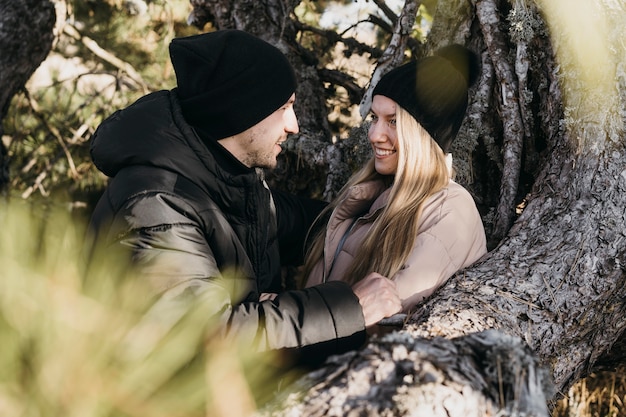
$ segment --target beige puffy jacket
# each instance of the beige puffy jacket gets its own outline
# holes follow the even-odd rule
[[[448,186],[432,196],[426,201],[422,215],[423,219],[413,248],[404,266],[392,279],[396,282],[405,312],[430,295],[456,272],[472,264],[487,252],[484,228],[474,201],[469,193],[457,183],[450,181]],[[353,186],[348,195],[333,211],[327,227],[323,260],[316,265],[307,280],[307,287],[327,281],[343,280],[345,274],[373,222],[377,212],[383,209],[386,204],[390,191],[379,181],[373,181]]]

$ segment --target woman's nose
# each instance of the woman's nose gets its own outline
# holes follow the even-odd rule
[[[385,135],[384,128],[383,124],[379,121],[371,124],[369,129],[368,132],[368,137],[371,142],[380,142],[385,140]]]

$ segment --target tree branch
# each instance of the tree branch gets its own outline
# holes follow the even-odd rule
[[[68,164],[70,175],[73,179],[77,179],[79,176],[74,161],[70,152],[60,131],[48,122],[48,118],[43,115],[39,107],[38,103],[34,100],[26,89],[24,89],[24,93],[34,114],[58,142],[62,149],[68,162]]]
[[[539,364],[532,352],[522,340],[494,330],[490,330],[452,339],[436,337],[431,339],[416,337],[404,330],[373,339],[363,350],[331,357],[324,366],[301,379],[296,385],[300,398],[280,399],[262,411],[261,416],[317,415],[338,416],[350,415],[393,416],[474,417],[489,415],[504,415],[549,416],[544,392],[551,392],[546,372]]]
[[[521,167],[521,158],[524,140],[524,128],[521,115],[518,86],[515,77],[515,71],[506,58],[508,54],[507,41],[500,28],[501,24],[496,4],[493,0],[477,0],[476,5],[476,14],[484,36],[485,43],[493,62],[496,78],[501,90],[501,99],[499,105],[505,133],[503,137],[503,166],[500,196],[494,219],[493,238],[499,240],[505,236],[513,222]]]
[[[386,4],[384,0],[374,0],[374,2],[388,19],[389,19],[394,27],[397,23],[398,17]]]
[[[378,64],[371,78],[370,84],[362,98],[360,105],[360,114],[363,119],[370,111],[373,90],[382,76],[391,69],[397,67],[404,59],[404,54],[406,47],[407,39],[411,33],[415,21],[418,8],[418,0],[406,0],[400,15],[394,27],[394,31],[390,42],[382,56],[378,61]]]
[[[67,24],[63,26],[63,32],[74,39],[83,43],[92,53],[106,62],[126,73],[136,83],[135,87],[144,93],[148,93],[151,89],[141,76],[132,66],[132,65],[122,60],[99,46],[97,42],[90,38],[81,34],[74,26]]]
[[[378,58],[382,53],[378,48],[370,46],[370,45],[363,43],[352,37],[345,37],[332,30],[327,30],[311,26],[298,21],[295,24],[296,29],[301,32],[309,32],[319,36],[328,41],[331,46],[333,46],[339,43],[343,43],[352,53],[356,53],[360,55],[368,54],[374,58]]]
[[[363,95],[363,89],[355,82],[353,77],[343,72],[336,70],[332,70],[323,68],[318,71],[321,81],[326,82],[343,87],[347,92],[351,103],[359,103]]]

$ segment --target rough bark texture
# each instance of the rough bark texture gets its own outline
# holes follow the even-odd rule
[[[492,59],[493,68],[495,77],[494,86],[501,88],[500,100],[498,102],[498,112],[501,116],[504,131],[508,133],[503,137],[502,156],[503,161],[502,178],[499,204],[496,208],[492,234],[496,240],[502,239],[512,223],[513,219],[521,167],[521,158],[524,134],[519,97],[518,79],[515,75],[513,64],[507,59],[500,59],[499,57],[509,55],[508,38],[507,33],[503,33],[501,29],[503,16],[499,12],[495,0],[478,0],[476,4],[476,14],[483,36],[487,52]]]
[[[332,357],[322,369],[312,372],[300,380],[292,392],[284,394],[279,405],[271,404],[259,412],[259,416],[390,416],[475,417],[491,415],[548,416],[545,393],[551,389],[546,383],[545,371],[539,367],[534,355],[521,339],[491,330],[457,338],[422,338],[406,332],[388,334],[372,342],[365,349]]]
[[[459,181],[471,191],[483,213],[492,250],[482,261],[456,275],[403,323],[400,330],[371,340],[364,349],[331,359],[320,369],[301,380],[295,392],[274,403],[262,414],[291,415],[547,415],[549,403],[597,365],[606,367],[624,360],[623,348],[626,325],[626,296],[624,207],[626,203],[626,154],[623,125],[626,118],[624,68],[612,90],[622,92],[617,116],[602,123],[587,117],[574,124],[564,110],[563,85],[550,34],[536,4],[530,1],[479,0],[467,1],[439,1],[425,51],[452,42],[464,43],[481,54],[482,74],[473,92],[467,117],[453,148]],[[294,152],[313,165],[325,163],[336,168],[337,184],[365,157],[364,130],[360,127],[345,144],[311,146],[304,154],[306,136],[295,142]],[[575,83],[569,87],[585,101],[585,87]],[[326,183],[325,196],[333,196]],[[199,0],[191,2],[202,9]]]
[[[0,121],[4,119],[12,98],[19,89],[23,87],[25,83],[49,53],[54,39],[53,30],[55,22],[55,13],[54,4],[48,0],[0,0],[0,52],[0,105]],[[9,173],[7,151],[2,141],[0,141],[0,194],[6,193],[8,189]],[[4,133],[0,122],[0,139]]]

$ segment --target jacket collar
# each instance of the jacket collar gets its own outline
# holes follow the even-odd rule
[[[385,185],[383,181],[379,180],[373,180],[352,186],[344,198],[337,206],[333,215],[336,220],[341,221],[349,218],[362,216],[368,213],[383,207],[386,203],[386,198],[378,199],[381,194],[390,192],[390,188]]]

